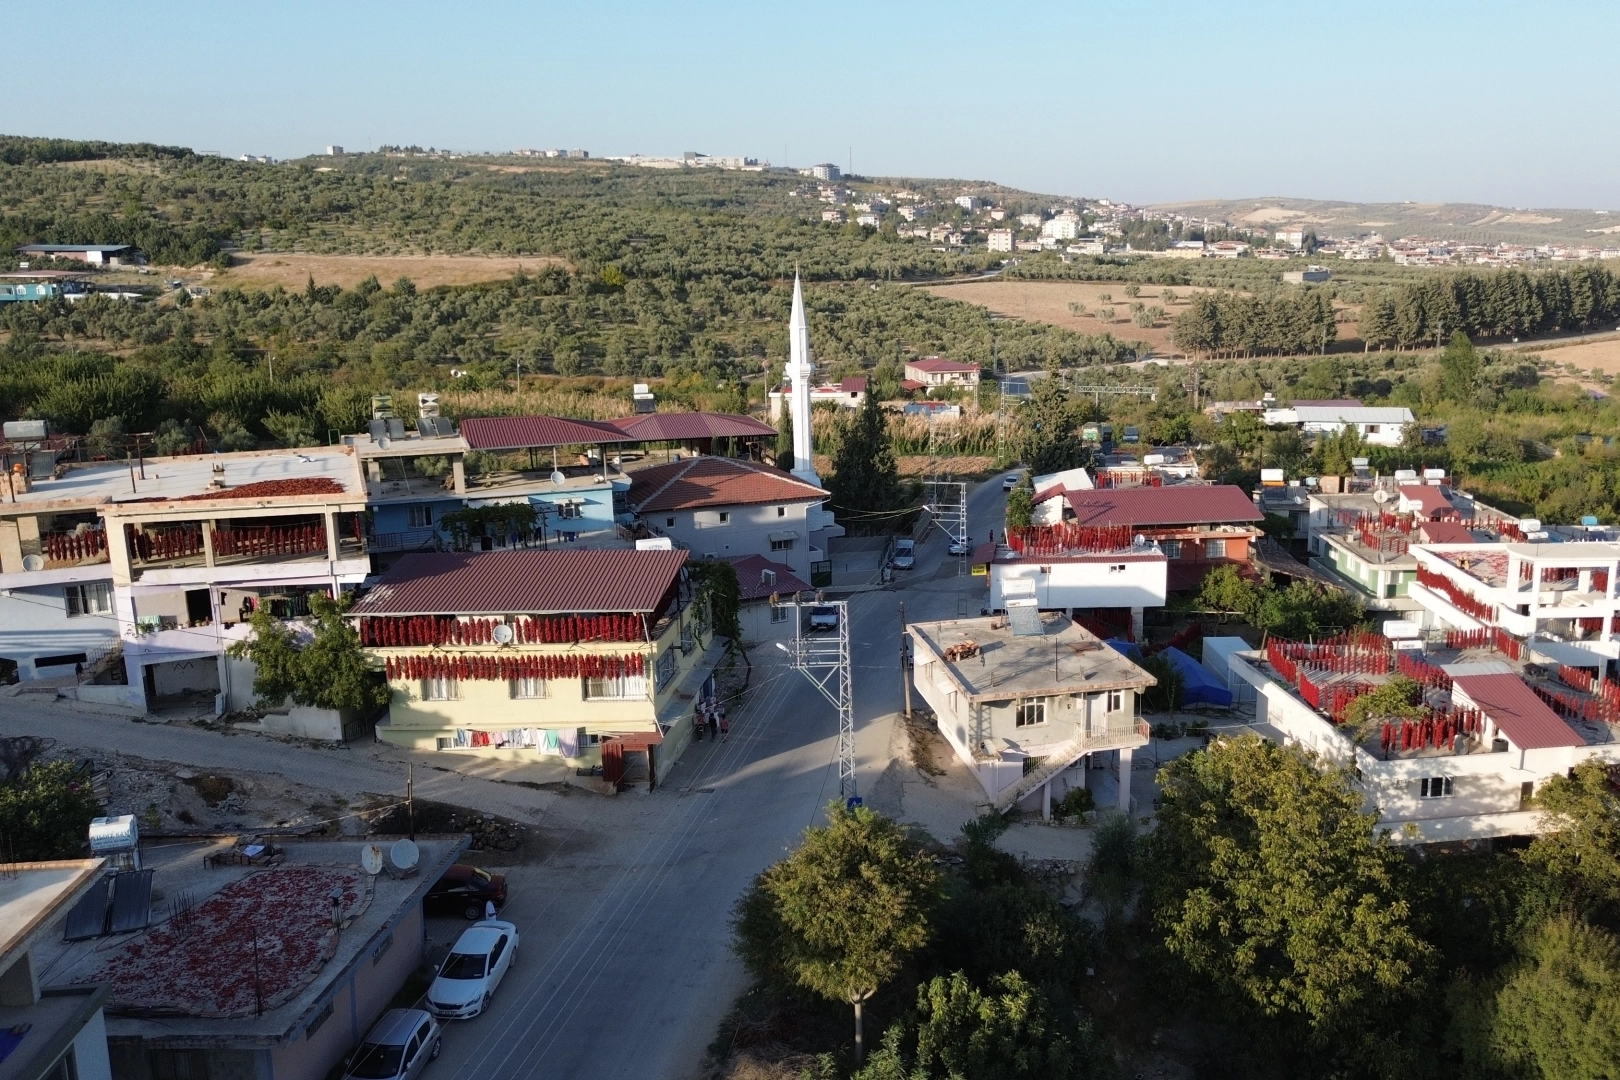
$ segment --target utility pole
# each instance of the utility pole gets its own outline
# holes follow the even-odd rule
[[[802,603],[798,598],[780,602],[780,606],[791,606],[795,613],[795,633],[791,644],[777,641],[777,646],[792,657],[793,667],[804,674],[822,695],[839,711],[838,752],[840,795],[848,808],[859,804],[855,768],[855,749],[848,612],[848,600],[824,600],[818,592],[816,600]],[[837,618],[836,634],[806,637],[803,613],[805,607],[815,610],[831,610]]]
[[[900,634],[900,661],[904,699],[904,714],[907,722],[913,719],[912,698],[911,667],[909,661],[909,639],[906,628],[905,604],[902,600],[899,604]]]

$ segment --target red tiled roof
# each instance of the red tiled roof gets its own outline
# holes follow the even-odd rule
[[[762,554],[726,557],[735,569],[739,580],[741,599],[745,601],[764,599],[773,594],[793,594],[810,590],[812,586],[796,576],[788,565],[766,559]],[[775,571],[775,583],[765,583],[761,571]]]
[[[403,556],[349,612],[358,615],[603,613],[610,612],[656,612],[689,556],[682,550],[563,550],[520,549],[471,553],[420,553]]]
[[[905,366],[923,371],[943,373],[972,372],[981,370],[977,364],[965,363],[952,361],[939,357],[927,357],[918,360],[908,361]]]
[[[750,417],[736,414],[696,412],[692,413],[652,413],[604,421],[608,425],[639,441],[687,441],[731,437],[776,437],[776,428]]]
[[[1448,491],[1442,486],[1414,484],[1404,484],[1399,486],[1399,493],[1403,498],[1417,507],[1420,514],[1426,518],[1432,518],[1439,514],[1456,511],[1456,506],[1451,502]]]
[[[1420,523],[1418,530],[1423,542],[1435,544],[1471,544],[1477,542],[1472,532],[1459,521],[1427,521]]]
[[[544,415],[521,417],[479,417],[462,419],[460,432],[470,448],[480,450],[505,450],[543,447],[629,443],[637,440],[605,422],[579,420]]]
[[[632,474],[628,501],[641,513],[719,506],[815,501],[825,499],[829,493],[778,469],[739,459],[711,456],[699,456],[687,460],[637,471]]]
[[[1455,676],[1452,684],[1493,720],[1500,731],[1517,747],[1524,750],[1584,745],[1584,740],[1514,673]]]
[[[1240,487],[1228,485],[1179,485],[1168,487],[1151,487],[1089,491],[1070,490],[1064,493],[1076,514],[1075,523],[1081,525],[1121,525],[1140,526],[1259,523],[1264,516]]]

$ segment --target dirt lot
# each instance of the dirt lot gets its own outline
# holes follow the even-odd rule
[[[419,288],[476,283],[510,277],[520,269],[531,272],[563,260],[543,256],[507,257],[455,256],[343,256],[284,253],[271,253],[256,255],[238,255],[229,270],[212,274],[206,283],[215,289],[232,286],[266,288],[279,285],[290,290],[303,289],[311,275],[318,285],[336,284],[349,289],[372,274],[386,286],[401,276],[410,277]]]
[[[1570,344],[1550,342],[1539,344],[1520,344],[1514,351],[1537,354],[1550,365],[1562,365],[1579,369],[1583,373],[1598,372],[1610,375],[1620,375],[1620,334],[1597,339]]]
[[[1123,282],[985,281],[926,287],[928,291],[945,298],[980,305],[1001,316],[1040,321],[1086,334],[1112,333],[1117,339],[1146,341],[1158,352],[1171,352],[1169,320],[1183,310],[1193,289],[1185,286],[1170,288],[1179,298],[1173,305],[1162,299],[1163,286],[1142,284],[1139,297],[1126,297]],[[1166,308],[1166,315],[1157,327],[1140,328],[1131,323],[1130,308],[1134,301]],[[1115,315],[1109,323],[1096,316],[1098,309],[1111,307]],[[1086,315],[1076,315],[1068,306],[1072,303],[1083,304]],[[1101,298],[1105,293],[1112,298],[1106,302]]]

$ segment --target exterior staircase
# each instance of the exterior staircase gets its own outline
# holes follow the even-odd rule
[[[992,804],[998,812],[1005,811],[1019,800],[1074,764],[1084,754],[1099,750],[1133,746],[1147,741],[1149,729],[1145,721],[1136,719],[1129,730],[1120,730],[1091,734],[1082,729],[1072,738],[1049,749],[1042,755],[1040,765],[997,794]]]

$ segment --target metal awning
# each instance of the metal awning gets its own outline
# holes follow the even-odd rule
[[[784,530],[768,533],[769,540],[774,542],[796,540],[799,538],[799,534],[793,530]]]

